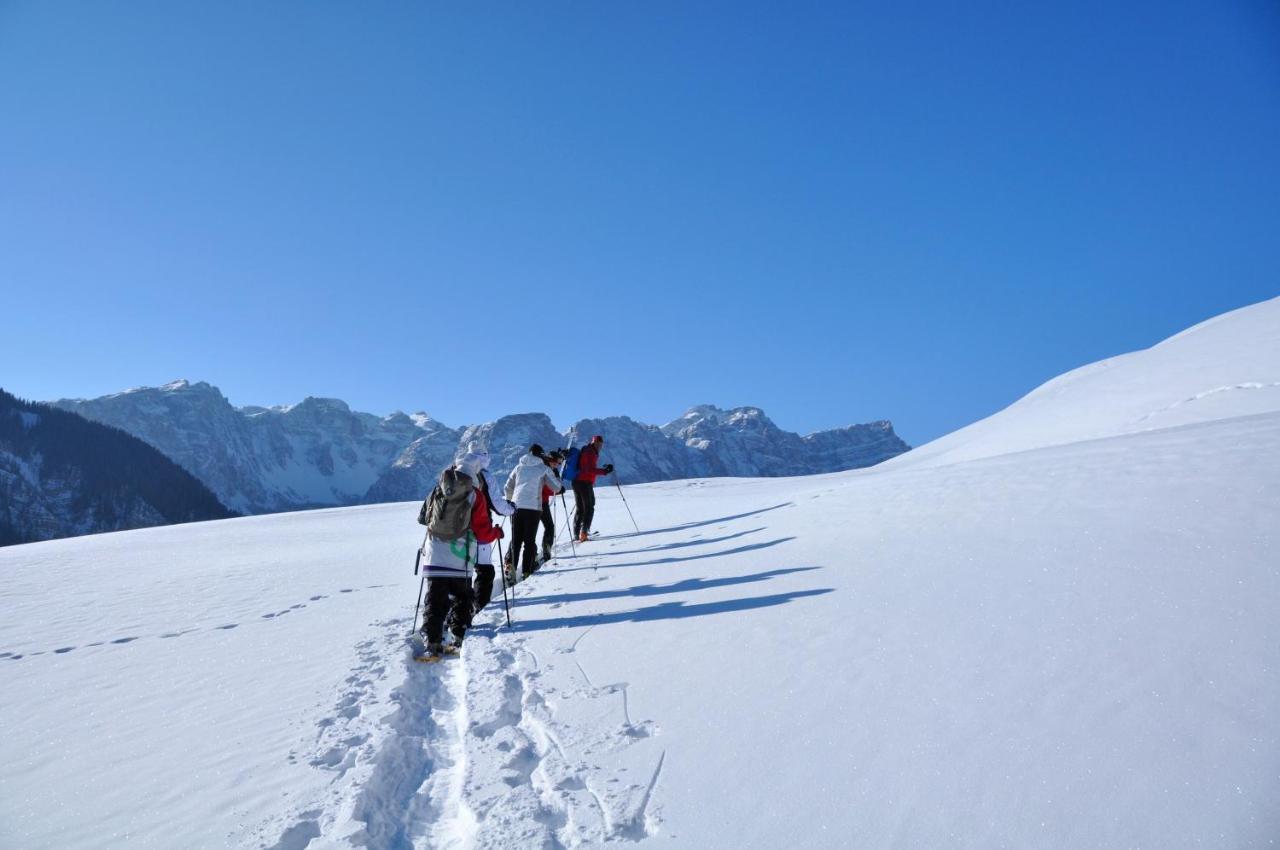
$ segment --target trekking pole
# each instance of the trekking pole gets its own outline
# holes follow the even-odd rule
[[[507,594],[507,584],[505,574],[506,573],[501,544],[501,539],[496,540],[498,548],[500,565],[500,571],[502,587],[504,599],[504,611],[505,609],[508,628],[512,628],[510,613],[510,606]]]
[[[611,473],[623,502],[636,530],[637,534],[641,532],[630,509],[617,477],[616,471]]]
[[[413,624],[411,628],[410,637],[414,636],[417,632],[417,627],[416,625],[419,611],[421,607],[423,589],[425,585],[426,576],[424,572],[420,584],[420,590],[418,596],[418,600],[414,605]]]
[[[410,634],[411,637],[416,633],[417,629],[416,625],[417,621],[418,613],[421,607],[423,591],[425,585],[426,575],[423,571],[420,583],[420,588],[417,601],[414,606],[413,623]],[[414,575],[419,574],[423,549],[426,541],[426,537],[424,534],[424,544],[416,551],[414,566]]]
[[[565,526],[568,536],[574,558],[576,558],[576,545],[574,541],[574,536],[563,488],[560,494],[565,516],[564,521]]]

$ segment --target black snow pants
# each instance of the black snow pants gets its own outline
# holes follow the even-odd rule
[[[469,579],[461,577],[449,577],[445,578],[428,578],[424,632],[428,643],[442,643],[444,626],[447,615],[451,615],[452,633],[460,642],[471,623],[473,608],[473,592]]]
[[[541,520],[541,511],[534,509],[518,508],[515,513],[512,521],[513,537],[511,544],[511,560],[513,567],[520,566],[524,575],[528,576],[537,569],[537,543],[536,539],[538,527]]]
[[[594,483],[576,480],[573,483],[573,490],[575,497],[575,509],[573,523],[574,536],[578,536],[582,533],[590,534],[592,522],[594,517],[595,503]]]
[[[495,574],[495,566],[482,564],[475,567],[475,580],[473,590],[473,611],[478,614],[491,601]]]
[[[555,530],[554,519],[550,502],[544,502],[541,515],[541,522],[544,529],[541,543],[543,551],[549,555],[553,548],[555,537]]]

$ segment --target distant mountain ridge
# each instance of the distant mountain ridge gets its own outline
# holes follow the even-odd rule
[[[118,428],[149,442],[207,484],[230,508],[252,514],[315,507],[420,499],[440,472],[472,441],[485,446],[493,457],[494,474],[503,477],[532,442],[551,447],[582,443],[596,432],[606,435],[605,460],[614,463],[624,483],[716,476],[765,477],[833,472],[872,465],[909,450],[886,420],[802,436],[778,428],[758,407],[725,410],[709,405],[695,406],[680,418],[659,428],[623,416],[581,420],[563,432],[543,413],[518,413],[487,423],[452,429],[423,413],[380,416],[355,411],[338,399],[309,398],[290,406],[236,408],[212,384],[182,380],[154,388],[138,388],[90,400],[62,399],[53,405]]]
[[[153,446],[118,429],[88,420],[74,413],[23,401],[0,389],[0,546],[92,533],[233,517],[204,484]]]

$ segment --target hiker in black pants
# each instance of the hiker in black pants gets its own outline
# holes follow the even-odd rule
[[[452,635],[452,648],[459,649],[475,614],[471,567],[480,573],[480,549],[490,549],[502,531],[493,525],[489,506],[501,513],[509,513],[512,508],[505,499],[494,498],[482,471],[488,460],[488,455],[473,445],[465,455],[441,474],[440,485],[431,497],[432,503],[442,505],[440,516],[446,517],[451,530],[448,534],[430,525],[423,556],[426,585],[425,612],[421,631],[426,656],[439,656],[444,650],[442,642],[446,628]],[[491,593],[492,568],[489,564],[489,588]],[[492,561],[487,551],[484,555],[486,561]],[[442,501],[436,503],[438,492]]]
[[[587,446],[581,449],[578,459],[577,473],[572,484],[575,497],[574,532],[580,542],[586,542],[589,538],[594,517],[595,501],[594,487],[597,476],[612,474],[613,468],[612,463],[602,467],[598,466],[599,452],[604,444],[604,438],[600,435],[594,435]]]
[[[533,573],[538,567],[536,533],[542,517],[543,487],[550,488],[553,494],[563,490],[559,477],[555,470],[544,462],[542,446],[535,444],[520,460],[506,482],[506,497],[515,504],[517,510],[513,519],[513,532],[511,560],[513,574],[518,564],[524,577]]]
[[[552,559],[555,536],[555,525],[551,505],[551,501],[556,494],[548,487],[544,486],[542,492],[542,508],[541,521],[544,528],[541,547],[541,564]],[[564,454],[561,450],[555,450],[543,456],[545,461],[559,476]]]
[[[477,471],[477,491],[486,504],[477,507],[473,521],[473,530],[476,536],[477,548],[475,571],[473,612],[478,614],[491,601],[495,574],[493,563],[493,552],[497,540],[503,536],[501,528],[493,523],[493,513],[508,517],[515,513],[515,507],[503,497],[488,474],[489,454],[473,442],[469,445],[466,460],[475,456]]]

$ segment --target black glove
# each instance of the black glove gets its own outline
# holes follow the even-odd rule
[[[607,475],[612,474],[614,470],[614,466],[612,464],[608,464],[603,467],[603,472]]]

